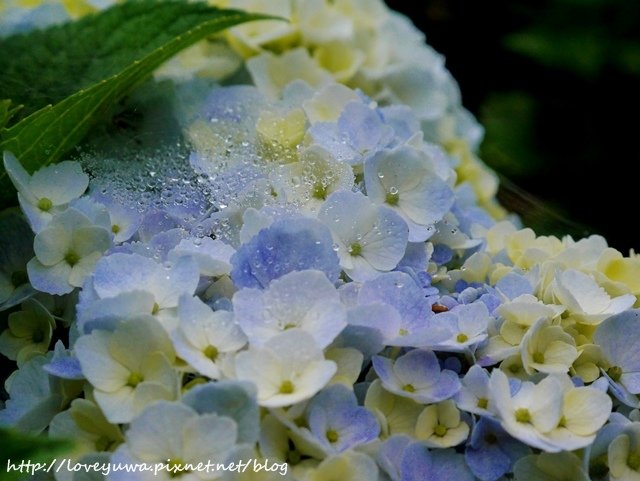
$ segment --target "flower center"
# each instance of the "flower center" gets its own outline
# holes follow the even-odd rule
[[[360,243],[356,242],[351,244],[348,250],[349,254],[352,256],[360,256],[362,253],[362,246]]]
[[[80,257],[75,251],[71,250],[66,253],[66,254],[64,258],[65,262],[70,266],[72,267],[76,265],[79,261]]]
[[[540,352],[537,352],[532,355],[534,363],[543,364],[545,360],[544,354]]]
[[[488,405],[488,399],[484,398],[479,398],[477,402],[477,407],[478,407],[482,409],[487,409]]]
[[[457,342],[459,343],[463,343],[467,341],[469,339],[467,335],[463,333],[459,333],[456,338]]]
[[[531,419],[531,416],[529,410],[525,408],[520,408],[515,411],[515,417],[517,422],[524,423],[530,423]]]
[[[322,200],[326,200],[327,194],[327,189],[325,185],[320,182],[316,182],[313,187],[312,193],[312,197],[316,199]]]
[[[129,376],[127,382],[127,386],[133,387],[134,388],[144,380],[144,378],[142,374],[137,372],[132,372]]]
[[[38,200],[37,207],[42,211],[47,212],[52,208],[53,204],[52,201],[48,198],[44,197]]]
[[[412,393],[413,393],[416,391],[415,387],[411,384],[405,384],[402,389],[407,392]]]
[[[214,361],[218,358],[219,354],[219,353],[218,349],[214,346],[213,345],[209,345],[204,349],[203,353],[206,357],[212,361]]]
[[[385,203],[386,203],[393,206],[397,206],[399,201],[399,193],[397,189],[393,187],[389,189],[389,190],[386,194],[385,199]]]
[[[622,368],[621,368],[617,366],[611,366],[607,371],[607,373],[612,380],[617,382],[618,381],[619,381],[622,375]]]
[[[290,394],[294,392],[294,385],[290,380],[286,380],[284,381],[283,381],[279,389],[279,393],[282,394]]]
[[[173,458],[168,460],[167,465],[167,469],[170,477],[178,477],[189,472],[185,467],[184,461],[179,458]]]
[[[119,225],[115,224],[113,224],[111,228],[111,230],[113,234],[117,234],[121,231],[121,227]]]
[[[156,302],[153,303],[151,314],[154,315],[155,315],[159,312],[160,308],[159,304]]]
[[[338,432],[332,429],[330,429],[326,432],[326,436],[327,440],[331,443],[334,443],[338,441],[339,437],[339,436]]]
[[[440,424],[439,424],[435,426],[434,431],[434,432],[436,436],[441,437],[445,436],[448,430],[447,427]]]

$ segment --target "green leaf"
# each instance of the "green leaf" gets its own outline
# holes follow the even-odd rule
[[[21,110],[23,106],[18,106],[11,108],[12,101],[7,99],[3,100],[0,100],[0,129],[6,126],[11,118],[19,111]]]
[[[40,463],[47,466],[55,457],[68,451],[72,448],[73,444],[69,441],[51,439],[43,436],[27,435],[3,428],[0,428],[0,439],[2,439],[2,443],[0,443],[0,481],[24,480],[29,479],[28,471],[29,467],[24,466],[22,472],[15,470],[7,471],[9,460],[14,467],[19,467],[22,462]]]
[[[9,38],[0,44],[1,57],[9,64],[10,75],[3,75],[16,84],[7,91],[13,100],[28,103],[33,98],[36,103],[54,101],[81,86],[81,89],[53,105],[49,105],[28,116],[15,125],[0,130],[0,150],[10,150],[30,172],[58,160],[78,143],[98,120],[105,116],[112,106],[149,76],[160,65],[183,49],[208,36],[227,28],[247,21],[274,18],[232,10],[220,10],[201,3],[143,0],[124,3],[78,21],[42,31]],[[6,195],[6,175],[4,171],[0,175],[0,191]],[[27,77],[19,78],[25,70],[34,72],[33,87]]]
[[[141,61],[156,49],[164,47],[168,49],[167,58],[191,43],[192,33],[201,38],[233,25],[261,17],[231,10],[218,10],[201,3],[188,3],[184,1],[139,0],[130,1],[74,22],[0,39],[0,92],[15,103],[25,105],[24,117],[48,105],[57,103],[76,92],[120,73],[136,61]],[[185,43],[172,44],[180,36]],[[196,28],[201,33],[191,32]]]

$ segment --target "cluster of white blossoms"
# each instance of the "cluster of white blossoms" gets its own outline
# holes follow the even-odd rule
[[[0,352],[18,365],[4,384],[9,397],[0,413],[0,425],[77,440],[73,460],[167,464],[159,479],[454,481],[558,480],[629,481],[640,479],[640,310],[640,257],[622,255],[598,235],[579,240],[539,236],[505,214],[495,201],[496,178],[474,155],[482,130],[461,106],[458,90],[442,59],[407,20],[374,0],[230,0],[221,5],[286,16],[292,22],[262,21],[232,28],[223,37],[194,47],[156,73],[173,79],[174,89],[161,89],[172,109],[166,122],[179,125],[182,144],[166,156],[154,151],[146,161],[128,162],[93,154],[28,173],[10,152],[4,152],[4,166],[16,188],[23,215],[12,209],[0,215],[0,308],[8,317],[0,338]],[[195,469],[198,463],[238,461],[251,458],[289,464],[289,472],[208,472]],[[221,86],[206,78],[211,71],[222,72],[242,68],[249,83]],[[71,16],[103,6],[80,0],[60,3]],[[57,472],[56,480],[103,480],[101,473]],[[144,480],[150,473],[113,473],[107,480]],[[13,5],[12,25],[40,21],[24,15]]]

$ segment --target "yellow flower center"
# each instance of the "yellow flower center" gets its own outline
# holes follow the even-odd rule
[[[134,388],[140,383],[144,380],[144,378],[142,374],[137,372],[131,372],[129,376],[127,382],[127,386],[133,387]]]
[[[618,381],[619,381],[621,377],[623,372],[621,367],[616,366],[611,366],[607,371],[607,373],[612,380],[617,382]]]
[[[530,423],[531,419],[531,416],[529,410],[525,408],[520,408],[515,411],[515,417],[517,422],[524,423]]]
[[[544,354],[540,352],[537,352],[532,355],[534,363],[543,364],[545,360]]]
[[[294,385],[290,380],[286,380],[284,381],[283,381],[279,389],[279,393],[282,394],[290,394],[294,392]]]
[[[326,436],[327,440],[331,443],[334,443],[338,441],[339,439],[339,435],[337,431],[331,429],[326,432]]]
[[[441,437],[445,436],[448,430],[447,427],[440,424],[439,424],[435,426],[434,431],[434,432],[436,436]]]
[[[185,462],[179,458],[173,458],[168,460],[167,465],[167,469],[170,477],[175,478],[173,477],[178,477],[191,471],[185,469]]]
[[[356,243],[351,244],[348,250],[349,253],[353,256],[360,256],[362,252],[362,246],[360,243],[354,242]]]
[[[71,250],[65,254],[65,255],[64,259],[67,264],[72,267],[76,265],[79,261],[80,257],[75,251]]]
[[[37,207],[42,211],[47,212],[51,209],[53,205],[51,200],[45,197],[42,198],[38,200]]]
[[[385,199],[385,203],[394,206],[398,205],[399,199],[399,194],[397,190],[397,189],[392,188],[391,190],[386,193]]]
[[[320,182],[316,182],[313,187],[312,193],[312,197],[316,199],[322,200],[326,200],[327,196],[327,190],[326,186],[322,183]]]
[[[204,349],[203,354],[209,359],[213,361],[214,361],[218,358],[219,354],[219,353],[218,349],[214,346],[213,345],[209,345]]]

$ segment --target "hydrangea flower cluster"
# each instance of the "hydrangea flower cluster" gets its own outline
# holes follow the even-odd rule
[[[333,480],[449,481],[640,480],[640,356],[636,348],[639,329],[640,257],[624,256],[598,235],[579,240],[539,236],[502,212],[495,200],[495,177],[473,154],[482,130],[461,106],[457,87],[438,56],[408,22],[376,1],[341,0],[249,1],[231,0],[224,5],[291,15],[292,23],[265,22],[232,28],[220,45],[243,55],[251,84],[217,85],[184,71],[172,94],[172,116],[185,140],[178,150],[137,163],[92,156],[43,168],[30,176],[10,152],[4,152],[3,163],[17,190],[23,217],[13,210],[0,216],[0,309],[11,312],[0,338],[0,352],[19,366],[4,384],[10,396],[0,414],[0,425],[77,440],[73,458],[82,462],[165,463],[177,473],[161,472],[159,478],[328,481]],[[288,463],[288,472],[205,473],[188,469],[202,461],[227,462],[247,458]],[[105,479],[98,473],[58,472],[56,480]],[[149,474],[112,472],[106,480],[146,480]]]

